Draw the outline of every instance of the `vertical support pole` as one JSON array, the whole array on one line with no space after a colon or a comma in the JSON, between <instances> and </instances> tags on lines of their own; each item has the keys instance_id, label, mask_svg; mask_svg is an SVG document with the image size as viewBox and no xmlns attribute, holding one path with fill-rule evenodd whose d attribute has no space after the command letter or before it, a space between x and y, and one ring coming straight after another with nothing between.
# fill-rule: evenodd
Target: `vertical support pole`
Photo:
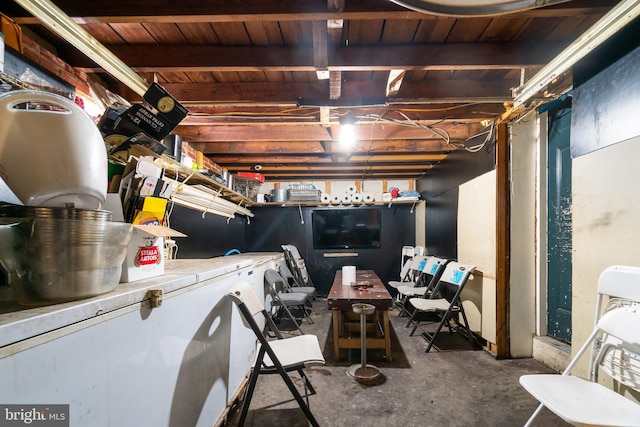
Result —
<instances>
[{"instance_id":1,"label":"vertical support pole","mask_svg":"<svg viewBox=\"0 0 640 427\"><path fill-rule=\"evenodd\" d=\"M509 311L510 285L509 281L510 275L510 190L509 171L510 167L509 152L509 139L507 123L497 124L496 133L496 348L495 354L498 359L503 359L509 357Z\"/></svg>"}]
</instances>

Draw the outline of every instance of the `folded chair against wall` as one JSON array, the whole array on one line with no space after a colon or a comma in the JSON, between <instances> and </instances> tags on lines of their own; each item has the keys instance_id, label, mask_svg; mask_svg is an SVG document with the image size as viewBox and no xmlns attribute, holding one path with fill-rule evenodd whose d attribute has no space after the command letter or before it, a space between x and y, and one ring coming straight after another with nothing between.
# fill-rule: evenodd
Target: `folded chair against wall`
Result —
<instances>
[{"instance_id":1,"label":"folded chair against wall","mask_svg":"<svg viewBox=\"0 0 640 427\"><path fill-rule=\"evenodd\" d=\"M247 282L241 282L230 288L227 295L237 306L245 326L253 330L259 343L255 363L252 369L245 393L243 405L238 425L243 427L259 374L279 374L283 379L311 425L319 426L309 407L309 396L316 393L304 370L307 366L324 364L325 362L318 339L315 335L305 335L283 338L255 292ZM270 330L276 335L277 339L273 340L268 340L261 330L254 316L259 314L263 315ZM302 395L294 384L288 373L297 371L304 383L304 395Z\"/></svg>"},{"instance_id":2,"label":"folded chair against wall","mask_svg":"<svg viewBox=\"0 0 640 427\"><path fill-rule=\"evenodd\" d=\"M408 261L409 261L416 255L414 246L403 246L401 252L401 265L400 263L401 270L405 265Z\"/></svg>"},{"instance_id":3,"label":"folded chair against wall","mask_svg":"<svg viewBox=\"0 0 640 427\"><path fill-rule=\"evenodd\" d=\"M300 283L304 286L311 286L315 287L308 272L305 261L301 256L296 246L294 245L280 245L283 249L285 254L285 258L292 272L298 279Z\"/></svg>"},{"instance_id":4,"label":"folded chair against wall","mask_svg":"<svg viewBox=\"0 0 640 427\"><path fill-rule=\"evenodd\" d=\"M267 282L272 299L272 307L278 308L285 312L290 319L294 322L297 329L303 333L298 322L291 312L289 307L294 307L298 309L302 316L310 324L314 323L308 314L311 309L312 298L309 294L300 292L287 292L284 279L275 269L267 269L264 274L264 280Z\"/></svg>"},{"instance_id":5,"label":"folded chair against wall","mask_svg":"<svg viewBox=\"0 0 640 427\"><path fill-rule=\"evenodd\" d=\"M433 291L444 271L448 260L443 258L433 257L428 258L421 272L421 276L416 285L416 286L407 285L398 286L398 298L400 302L401 315L406 315L410 316L413 311L413 306L409 303L409 299L413 297L426 298L431 298L434 296Z\"/></svg>"},{"instance_id":6,"label":"folded chair against wall","mask_svg":"<svg viewBox=\"0 0 640 427\"><path fill-rule=\"evenodd\" d=\"M594 329L567 367L562 375L551 374L525 375L520 377L520 384L541 403L525 426L529 426L542 409L546 407L571 425L625 426L640 426L640 404L626 397L622 393L626 391L637 396L640 391L640 267L613 266L604 270L598 281L595 317L596 321ZM582 356L591 348L591 355L588 379L570 375L571 371ZM614 380L615 388L618 392L598 382L598 375L601 371ZM604 305L605 296L610 297Z\"/></svg>"},{"instance_id":7,"label":"folded chair against wall","mask_svg":"<svg viewBox=\"0 0 640 427\"><path fill-rule=\"evenodd\" d=\"M446 324L451 334L454 328L452 321L456 322L455 329L464 331L472 346L475 347L473 335L469 327L468 322L461 299L461 294L471 274L475 270L475 266L452 261L446 265L445 269L433 290L436 297L429 299L413 297L408 300L414 309L407 325L414 324L410 336L414 334L420 323L419 317L420 313L435 313L441 318L434 333L428 333L423 331L423 335L427 338L428 342L425 352L429 352L432 347L437 336Z\"/></svg>"}]
</instances>

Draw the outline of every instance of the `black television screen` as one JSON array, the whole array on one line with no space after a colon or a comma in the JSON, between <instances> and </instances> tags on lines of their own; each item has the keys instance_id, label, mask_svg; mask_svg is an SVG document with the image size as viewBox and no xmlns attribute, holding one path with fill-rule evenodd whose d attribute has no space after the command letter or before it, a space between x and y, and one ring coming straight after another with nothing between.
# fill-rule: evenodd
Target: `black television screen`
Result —
<instances>
[{"instance_id":1,"label":"black television screen","mask_svg":"<svg viewBox=\"0 0 640 427\"><path fill-rule=\"evenodd\" d=\"M362 248L379 248L381 232L381 214L379 209L370 208L348 209L341 209L313 210L312 215L313 243L315 249L339 249Z\"/></svg>"}]
</instances>

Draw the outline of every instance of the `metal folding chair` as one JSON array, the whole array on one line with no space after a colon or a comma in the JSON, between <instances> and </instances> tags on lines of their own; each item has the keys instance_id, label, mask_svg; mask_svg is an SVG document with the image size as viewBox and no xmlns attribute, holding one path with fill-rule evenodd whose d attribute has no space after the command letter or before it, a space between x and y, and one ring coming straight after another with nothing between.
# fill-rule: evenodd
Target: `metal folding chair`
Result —
<instances>
[{"instance_id":1,"label":"metal folding chair","mask_svg":"<svg viewBox=\"0 0 640 427\"><path fill-rule=\"evenodd\" d=\"M640 426L640 404L624 396L625 391L631 395L640 393L640 267L612 266L602 272L598 282L594 329L567 367L562 375L546 374L520 376L520 384L541 403L525 425L529 427L542 409L546 407L571 425L626 426ZM590 347L591 355L588 378L586 379L571 375L572 369ZM597 380L599 372L603 372L614 381L617 392ZM604 310L601 310L606 296L609 298Z\"/></svg>"},{"instance_id":2,"label":"metal folding chair","mask_svg":"<svg viewBox=\"0 0 640 427\"><path fill-rule=\"evenodd\" d=\"M309 294L300 292L287 292L284 278L274 269L267 269L264 274L264 279L267 284L267 288L272 298L272 307L277 308L276 316L280 315L283 310L293 322L298 330L304 334L297 320L290 310L290 306L298 309L302 317L307 320L308 324L314 323L308 313L312 308L312 298Z\"/></svg>"},{"instance_id":3,"label":"metal folding chair","mask_svg":"<svg viewBox=\"0 0 640 427\"><path fill-rule=\"evenodd\" d=\"M305 286L298 281L295 277L291 271L288 266L284 264L278 267L278 271L282 277L284 279L289 291L307 293L315 300L317 295L316 288L311 286Z\"/></svg>"},{"instance_id":4,"label":"metal folding chair","mask_svg":"<svg viewBox=\"0 0 640 427\"><path fill-rule=\"evenodd\" d=\"M324 364L325 360L318 339L316 335L305 335L283 338L281 334L264 307L257 295L249 284L245 282L240 282L230 288L226 295L236 304L241 315L245 327L252 329L259 342L255 360L245 393L243 406L238 425L244 425L257 380L260 374L279 374L284 381L312 426L319 426L309 407L309 396L317 394L304 370L307 366ZM261 330L254 316L259 314L264 316L267 326L276 336L276 340L268 340ZM304 395L300 394L288 373L297 371L303 381L304 387Z\"/></svg>"}]
</instances>

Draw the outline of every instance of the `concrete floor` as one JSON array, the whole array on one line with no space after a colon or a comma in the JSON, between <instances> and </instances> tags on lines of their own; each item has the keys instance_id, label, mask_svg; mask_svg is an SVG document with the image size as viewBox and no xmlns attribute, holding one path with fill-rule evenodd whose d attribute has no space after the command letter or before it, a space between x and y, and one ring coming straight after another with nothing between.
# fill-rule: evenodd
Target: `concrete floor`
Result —
<instances>
[{"instance_id":1,"label":"concrete floor","mask_svg":"<svg viewBox=\"0 0 640 427\"><path fill-rule=\"evenodd\" d=\"M315 303L314 325L302 324L305 334L314 334L318 336L326 361L326 365L307 368L307 373L318 394L310 397L311 410L321 426L400 426L404 427L449 426L522 426L535 409L538 403L517 382L522 374L552 372L542 364L532 359L497 360L489 353L483 350L472 351L468 342L443 335L442 345L449 344L450 351L424 353L426 341L418 335L410 337L405 318L398 317L396 311L391 311L392 337L392 361L386 363L383 350L368 350L367 362L380 368L381 376L371 385L362 385L345 373L350 364L360 364L360 350L341 350L341 362L335 362L332 342L331 319L326 300L322 299ZM249 411L246 426L308 426L307 420L279 375L264 375L259 378ZM537 418L535 426L568 426L546 409ZM225 426L236 426L241 402L228 413ZM293 330L288 322L283 321L278 325L282 331ZM294 383L302 390L302 383L298 375L293 374Z\"/></svg>"}]
</instances>

